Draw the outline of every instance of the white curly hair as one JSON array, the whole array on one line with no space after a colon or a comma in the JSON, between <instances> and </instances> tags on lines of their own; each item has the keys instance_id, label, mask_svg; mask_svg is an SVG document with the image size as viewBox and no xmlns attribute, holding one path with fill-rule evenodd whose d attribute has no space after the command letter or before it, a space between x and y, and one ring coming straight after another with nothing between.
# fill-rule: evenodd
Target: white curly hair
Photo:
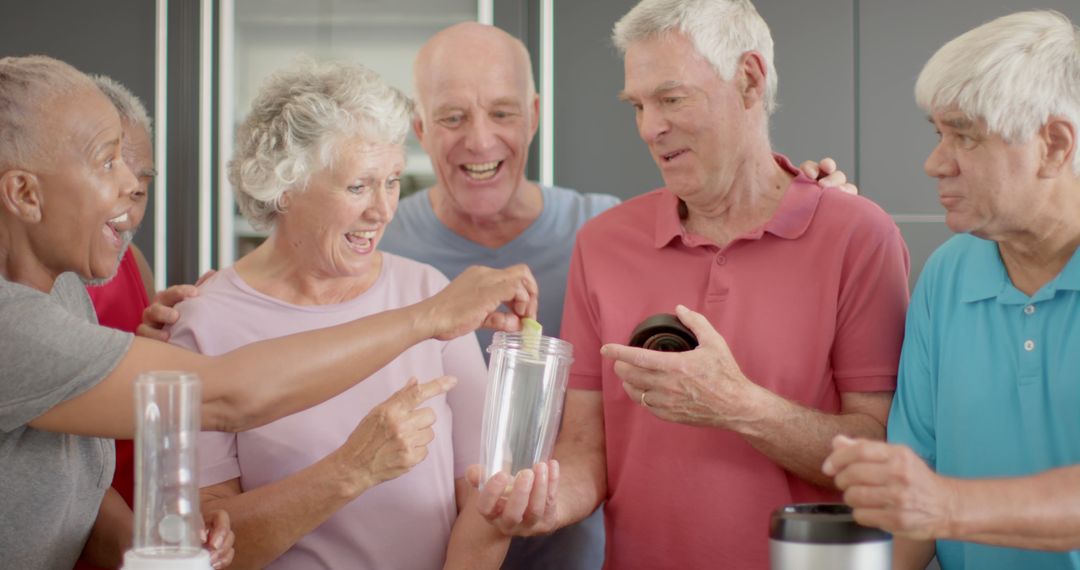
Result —
<instances>
[{"instance_id":1,"label":"white curly hair","mask_svg":"<svg viewBox=\"0 0 1080 570\"><path fill-rule=\"evenodd\" d=\"M412 101L397 89L388 85L377 73L360 64L345 62L320 62L305 60L288 69L277 72L266 81L253 102L251 111L237 132L235 152L227 170L241 212L255 228L272 229L278 214L282 212L281 200L286 191L304 191L311 174L331 165L337 144L348 138L359 137L374 144L403 144L408 133L413 107Z\"/></svg>"}]
</instances>

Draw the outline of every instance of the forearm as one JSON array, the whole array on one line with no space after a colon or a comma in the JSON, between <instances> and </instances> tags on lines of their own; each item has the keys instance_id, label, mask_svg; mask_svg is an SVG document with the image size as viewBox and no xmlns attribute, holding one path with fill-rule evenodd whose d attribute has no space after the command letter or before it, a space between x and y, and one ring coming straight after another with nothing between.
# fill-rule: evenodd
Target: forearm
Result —
<instances>
[{"instance_id":1,"label":"forearm","mask_svg":"<svg viewBox=\"0 0 1080 570\"><path fill-rule=\"evenodd\" d=\"M124 552L130 547L133 536L133 514L131 510L116 490L111 487L105 493L95 522L80 558L84 561L102 568L119 568L122 563Z\"/></svg>"},{"instance_id":2,"label":"forearm","mask_svg":"<svg viewBox=\"0 0 1080 570\"><path fill-rule=\"evenodd\" d=\"M935 555L935 540L917 540L894 536L893 541L893 570L925 570Z\"/></svg>"},{"instance_id":3,"label":"forearm","mask_svg":"<svg viewBox=\"0 0 1080 570\"><path fill-rule=\"evenodd\" d=\"M511 539L485 520L478 510L475 504L478 492L462 479L455 482L459 493L467 497L463 503L453 527L446 555L445 569L469 568L467 569L499 568L505 557Z\"/></svg>"},{"instance_id":4,"label":"forearm","mask_svg":"<svg viewBox=\"0 0 1080 570\"><path fill-rule=\"evenodd\" d=\"M430 337L431 333L413 306L380 313L339 326L253 343L211 360L199 372L203 379L204 421L211 421L203 428L231 431L247 430L309 407L337 395L381 368L410 347Z\"/></svg>"},{"instance_id":5,"label":"forearm","mask_svg":"<svg viewBox=\"0 0 1080 570\"><path fill-rule=\"evenodd\" d=\"M236 539L234 561L231 568L262 568L279 557L303 537L313 531L349 502L371 486L358 487L335 474L336 466L332 455L286 478L253 490L219 498L210 497L205 494L202 503L203 512L222 508L228 512ZM239 492L239 481L232 483Z\"/></svg>"},{"instance_id":6,"label":"forearm","mask_svg":"<svg viewBox=\"0 0 1080 570\"><path fill-rule=\"evenodd\" d=\"M868 413L854 412L832 414L804 407L759 387L747 418L733 425L732 429L740 433L754 448L763 453L780 466L802 478L821 487L834 488L833 480L822 472L821 466L832 450L831 441L838 434L874 440L883 440L885 436L885 423Z\"/></svg>"},{"instance_id":7,"label":"forearm","mask_svg":"<svg viewBox=\"0 0 1080 570\"><path fill-rule=\"evenodd\" d=\"M560 471L560 479L557 502L557 529L574 524L586 518L594 512L606 498L607 489L606 470L603 451L598 452L591 450L556 450L554 457L559 461Z\"/></svg>"},{"instance_id":8,"label":"forearm","mask_svg":"<svg viewBox=\"0 0 1080 570\"><path fill-rule=\"evenodd\" d=\"M607 497L606 449L601 394L597 391L571 390L567 397L564 423L553 452L553 457L558 460L560 473L557 500L557 529L579 522L593 513Z\"/></svg>"},{"instance_id":9,"label":"forearm","mask_svg":"<svg viewBox=\"0 0 1080 570\"><path fill-rule=\"evenodd\" d=\"M31 422L31 426L41 430L111 438L132 438L134 433L133 380L141 373L152 370L185 370L198 374L202 382L201 428L210 431L244 431L310 407L344 391L378 370L409 347L432 336L432 331L424 316L424 307L419 304L384 312L337 326L253 343L217 357L209 357L153 340L136 337L125 355L109 375L91 390L57 405Z\"/></svg>"},{"instance_id":10,"label":"forearm","mask_svg":"<svg viewBox=\"0 0 1080 570\"><path fill-rule=\"evenodd\" d=\"M958 506L946 531L948 535L939 538L967 541L1018 548L1060 551L1080 548L1080 466L1072 466L1044 472L1033 476L1007 479L953 480L958 493Z\"/></svg>"}]
</instances>

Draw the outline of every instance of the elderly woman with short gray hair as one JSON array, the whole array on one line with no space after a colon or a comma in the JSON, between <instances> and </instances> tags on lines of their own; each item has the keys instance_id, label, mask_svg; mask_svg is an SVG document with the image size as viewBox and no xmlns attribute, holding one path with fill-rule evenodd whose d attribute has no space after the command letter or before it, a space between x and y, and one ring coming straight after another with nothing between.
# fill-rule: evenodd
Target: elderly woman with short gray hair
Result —
<instances>
[{"instance_id":1,"label":"elderly woman with short gray hair","mask_svg":"<svg viewBox=\"0 0 1080 570\"><path fill-rule=\"evenodd\" d=\"M491 565L500 562L507 541L482 520L475 508L464 508L473 491L463 479L466 466L476 460L486 371L475 336L467 335L448 341L431 340L414 346L364 382L317 407L242 434L202 433L200 441L200 480L204 507L228 510L236 533L236 566L280 568L437 568L447 564L483 565L475 556L490 556ZM270 230L268 240L203 285L199 296L178 306L181 316L171 330L171 341L210 355L263 339L283 336L407 305L431 296L447 284L446 278L430 266L378 251L378 243L396 210L412 103L371 71L357 64L308 62L273 75L263 87L239 133L229 173L241 211L253 225ZM453 391L423 401L405 388L416 378L428 378L450 374L459 381Z\"/></svg>"}]
</instances>

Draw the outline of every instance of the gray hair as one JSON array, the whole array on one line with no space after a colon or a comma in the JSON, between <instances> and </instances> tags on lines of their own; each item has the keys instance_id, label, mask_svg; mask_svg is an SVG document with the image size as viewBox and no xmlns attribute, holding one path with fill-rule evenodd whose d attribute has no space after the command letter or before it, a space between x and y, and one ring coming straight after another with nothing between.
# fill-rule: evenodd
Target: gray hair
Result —
<instances>
[{"instance_id":1,"label":"gray hair","mask_svg":"<svg viewBox=\"0 0 1080 570\"><path fill-rule=\"evenodd\" d=\"M761 54L766 67L766 80L764 106L767 115L771 115L776 108L776 98L778 79L773 60L773 41L767 24L749 0L642 0L616 23L613 30L613 42L623 56L630 44L671 31L679 31L689 39L695 48L714 68L725 81L730 80L735 74L739 58L748 51L755 51Z\"/></svg>"},{"instance_id":2,"label":"gray hair","mask_svg":"<svg viewBox=\"0 0 1080 570\"><path fill-rule=\"evenodd\" d=\"M282 210L281 200L287 190L302 191L312 174L331 165L336 146L342 139L360 136L373 144L403 144L410 126L412 103L403 93L385 83L377 73L356 63L303 61L292 68L276 72L264 84L252 104L252 110L237 132L235 153L227 168L241 213L257 228L271 228Z\"/></svg>"},{"instance_id":3,"label":"gray hair","mask_svg":"<svg viewBox=\"0 0 1080 570\"><path fill-rule=\"evenodd\" d=\"M989 130L1010 143L1022 142L1031 138L1052 114L1062 116L1080 129L1080 31L1063 15L1054 11L1026 11L1001 17L971 30L948 42L933 55L920 73L915 88L916 103L927 113L946 107L955 106L969 118L985 120ZM1073 171L1080 174L1080 151L1073 155Z\"/></svg>"},{"instance_id":4,"label":"gray hair","mask_svg":"<svg viewBox=\"0 0 1080 570\"><path fill-rule=\"evenodd\" d=\"M122 122L130 123L144 129L148 134L152 133L149 115L142 101L126 87L106 75L91 75L91 79L116 108Z\"/></svg>"},{"instance_id":5,"label":"gray hair","mask_svg":"<svg viewBox=\"0 0 1080 570\"><path fill-rule=\"evenodd\" d=\"M23 57L5 57L0 60L0 170L29 165L31 161L42 156L49 145L41 131L42 111L46 105L57 97L66 95L92 86L91 82L84 74L68 64L47 56L34 55Z\"/></svg>"}]
</instances>

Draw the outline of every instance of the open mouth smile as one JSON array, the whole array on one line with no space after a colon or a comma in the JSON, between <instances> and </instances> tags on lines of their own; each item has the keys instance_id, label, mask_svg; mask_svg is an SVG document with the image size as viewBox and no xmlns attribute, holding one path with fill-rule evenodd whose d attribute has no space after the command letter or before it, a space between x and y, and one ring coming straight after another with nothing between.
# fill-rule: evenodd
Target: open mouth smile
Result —
<instances>
[{"instance_id":1,"label":"open mouth smile","mask_svg":"<svg viewBox=\"0 0 1080 570\"><path fill-rule=\"evenodd\" d=\"M364 230L345 233L345 241L349 244L350 248L359 253L369 253L374 249L375 239L378 234L378 230Z\"/></svg>"},{"instance_id":2,"label":"open mouth smile","mask_svg":"<svg viewBox=\"0 0 1080 570\"><path fill-rule=\"evenodd\" d=\"M495 176L499 169L503 161L500 160L482 163L470 163L462 164L460 167L469 178L476 180L486 180Z\"/></svg>"},{"instance_id":3,"label":"open mouth smile","mask_svg":"<svg viewBox=\"0 0 1080 570\"><path fill-rule=\"evenodd\" d=\"M128 213L126 212L107 221L103 227L103 233L108 241L118 248L123 241L121 234L126 231L129 218Z\"/></svg>"}]
</instances>

